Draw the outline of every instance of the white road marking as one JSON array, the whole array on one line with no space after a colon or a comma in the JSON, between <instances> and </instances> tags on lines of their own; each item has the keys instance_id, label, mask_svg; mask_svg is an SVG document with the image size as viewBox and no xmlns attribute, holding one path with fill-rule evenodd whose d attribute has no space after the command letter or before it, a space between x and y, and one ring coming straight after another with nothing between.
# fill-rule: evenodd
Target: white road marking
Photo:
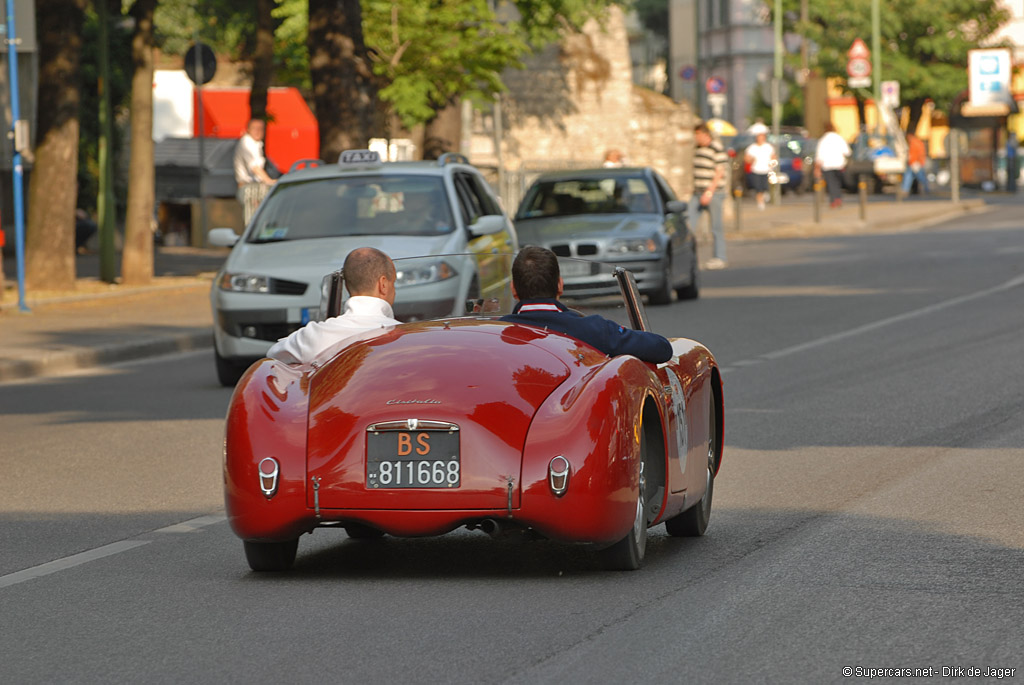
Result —
<instances>
[{"instance_id":1,"label":"white road marking","mask_svg":"<svg viewBox=\"0 0 1024 685\"><path fill-rule=\"evenodd\" d=\"M0 589L72 568L93 561L121 553L148 544L153 541L142 537L113 543L12 573L0 577ZM213 514L199 517L153 531L155 533L193 533L205 527L226 521L226 514Z\"/></svg>"},{"instance_id":2,"label":"white road marking","mask_svg":"<svg viewBox=\"0 0 1024 685\"><path fill-rule=\"evenodd\" d=\"M222 522L226 520L226 515L222 514L199 517L194 519L158 529L153 532L160 533L194 533L204 527Z\"/></svg>"},{"instance_id":3,"label":"white road marking","mask_svg":"<svg viewBox=\"0 0 1024 685\"><path fill-rule=\"evenodd\" d=\"M0 577L0 588L6 587L51 574L77 566L85 563L124 552L143 545L149 544L150 540L128 540L113 543L64 558L49 562Z\"/></svg>"},{"instance_id":4,"label":"white road marking","mask_svg":"<svg viewBox=\"0 0 1024 685\"><path fill-rule=\"evenodd\" d=\"M1024 285L1024 276L1020 276L1004 283L990 288L954 298L857 327L769 353L765 353L756 358L734 362L722 368L723 373L754 364L764 360L776 360L842 340L876 330L889 325L909 320Z\"/></svg>"}]
</instances>

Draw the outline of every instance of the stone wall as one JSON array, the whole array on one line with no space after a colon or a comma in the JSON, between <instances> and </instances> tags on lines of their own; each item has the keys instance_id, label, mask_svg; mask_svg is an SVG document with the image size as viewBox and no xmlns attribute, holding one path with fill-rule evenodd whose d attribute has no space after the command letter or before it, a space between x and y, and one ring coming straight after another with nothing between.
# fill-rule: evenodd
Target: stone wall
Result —
<instances>
[{"instance_id":1,"label":"stone wall","mask_svg":"<svg viewBox=\"0 0 1024 685\"><path fill-rule=\"evenodd\" d=\"M510 70L502 76L509 91L502 96L499 108L475 114L469 158L479 166L496 170L500 162L495 147L495 112L501 112L501 162L504 169L500 191L510 211L515 209L522 191L537 173L550 169L599 167L608 148L621 150L627 165L652 166L660 172L681 197L689 194L691 185L692 131L694 120L691 107L633 83L628 38L621 9L612 7L604 22L589 21L582 33L567 33L562 42L529 59L525 70Z\"/></svg>"}]
</instances>

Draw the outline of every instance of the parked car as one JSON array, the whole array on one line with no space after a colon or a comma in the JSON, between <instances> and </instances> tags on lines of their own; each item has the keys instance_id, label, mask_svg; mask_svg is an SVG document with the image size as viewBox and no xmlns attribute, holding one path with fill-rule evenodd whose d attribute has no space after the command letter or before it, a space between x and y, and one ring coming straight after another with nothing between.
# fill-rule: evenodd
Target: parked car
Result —
<instances>
[{"instance_id":1,"label":"parked car","mask_svg":"<svg viewBox=\"0 0 1024 685\"><path fill-rule=\"evenodd\" d=\"M894 187L900 184L906 167L905 156L905 140L901 140L902 130L897 136L863 132L857 136L851 144L852 153L848 163L843 172L843 185L846 190L856 193L860 179L866 180L868 192L881 193L886 186Z\"/></svg>"},{"instance_id":2,"label":"parked car","mask_svg":"<svg viewBox=\"0 0 1024 685\"><path fill-rule=\"evenodd\" d=\"M672 339L674 357L662 364L649 364L631 356L611 357L566 334L540 326L502 321L511 298L497 296L470 302L473 314L403 323L372 338L355 342L316 365L288 365L265 358L246 371L232 396L227 413L224 461L226 513L232 530L241 539L249 566L256 571L284 571L293 565L301 535L321 529L344 529L349 537L436 536L463 527L496 536L509 531L566 543L588 543L609 569L633 570L644 562L648 527L663 523L671 536L702 536L710 519L715 477L721 465L724 426L721 372L711 351L694 340ZM600 313L634 329L650 329L633 275L620 267L600 265L620 288L614 297L601 300ZM423 260L395 259L399 271L418 271ZM500 254L495 259L510 272L513 254ZM324 292L337 292L339 275L333 273ZM337 313L329 303L325 315Z\"/></svg>"},{"instance_id":3,"label":"parked car","mask_svg":"<svg viewBox=\"0 0 1024 685\"><path fill-rule=\"evenodd\" d=\"M778 160L777 181L770 177L770 181L780 182L782 192L791 192L801 193L813 187L813 169L816 140L808 137L803 129L788 127L780 130L778 139L772 134L768 134L768 141L776 146ZM731 160L732 178L732 189L740 188L742 194L751 187L749 165L744 160L744 152L749 145L755 142L755 135L743 134L721 139Z\"/></svg>"},{"instance_id":4,"label":"parked car","mask_svg":"<svg viewBox=\"0 0 1024 685\"><path fill-rule=\"evenodd\" d=\"M447 154L437 161L413 162L382 162L375 151L347 151L336 164L300 162L274 185L240 238L229 228L213 229L208 242L233 247L211 288L214 328L216 370L221 384L232 386L251 363L264 356L271 345L317 316L322 278L340 267L350 250L363 246L377 247L393 258L407 255L486 254L519 249L514 226L481 173L462 156ZM396 316L424 318L460 313L465 298L489 285L476 262L438 258L429 268L398 274Z\"/></svg>"},{"instance_id":5,"label":"parked car","mask_svg":"<svg viewBox=\"0 0 1024 685\"><path fill-rule=\"evenodd\" d=\"M674 291L681 300L699 297L698 267L695 237L686 222L686 203L679 200L663 177L650 167L587 169L547 173L538 177L527 190L514 218L517 233L522 244L533 244L548 248L561 258L577 257L618 264L634 273L641 292L649 297L652 304L668 304ZM562 272L566 292L575 295L600 295L618 288L605 274L589 267L585 261L564 264Z\"/></svg>"}]
</instances>

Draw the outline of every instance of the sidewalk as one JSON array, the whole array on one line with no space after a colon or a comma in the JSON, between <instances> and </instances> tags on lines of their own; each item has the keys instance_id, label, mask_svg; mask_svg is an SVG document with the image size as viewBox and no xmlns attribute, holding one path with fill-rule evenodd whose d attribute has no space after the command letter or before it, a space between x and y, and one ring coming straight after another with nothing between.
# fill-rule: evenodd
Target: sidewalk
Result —
<instances>
[{"instance_id":1,"label":"sidewalk","mask_svg":"<svg viewBox=\"0 0 1024 685\"><path fill-rule=\"evenodd\" d=\"M98 282L99 269L98 257L93 254L77 256L78 284L75 293L27 292L28 313L19 311L14 257L6 256L3 263L7 287L0 302L0 382L52 375L129 360L212 346L212 318L208 293L215 273L226 256L227 250L180 247L157 247L154 261L156 277L152 285L134 288ZM967 199L955 206L947 200L907 200L901 203L882 197L866 205L866 220L861 220L857 195L847 195L842 208L821 207L819 222L814 222L811 197L784 197L781 205L759 211L749 198L742 200L738 225L729 200L725 220L727 240L732 241L913 230L987 208L983 199ZM697 232L702 245L710 238L704 229Z\"/></svg>"}]
</instances>

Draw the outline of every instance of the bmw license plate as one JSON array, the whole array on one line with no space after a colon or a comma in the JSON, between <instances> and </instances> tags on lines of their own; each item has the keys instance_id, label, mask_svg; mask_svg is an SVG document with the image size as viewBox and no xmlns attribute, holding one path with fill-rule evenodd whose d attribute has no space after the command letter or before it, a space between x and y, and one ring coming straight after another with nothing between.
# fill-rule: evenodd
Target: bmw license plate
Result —
<instances>
[{"instance_id":1,"label":"bmw license plate","mask_svg":"<svg viewBox=\"0 0 1024 685\"><path fill-rule=\"evenodd\" d=\"M564 277L586 276L591 274L591 263L577 260L560 260L559 265L560 275Z\"/></svg>"},{"instance_id":2,"label":"bmw license plate","mask_svg":"<svg viewBox=\"0 0 1024 685\"><path fill-rule=\"evenodd\" d=\"M459 433L446 430L424 431L387 430L367 433L366 486L371 489L412 488L458 488L460 483Z\"/></svg>"}]
</instances>

